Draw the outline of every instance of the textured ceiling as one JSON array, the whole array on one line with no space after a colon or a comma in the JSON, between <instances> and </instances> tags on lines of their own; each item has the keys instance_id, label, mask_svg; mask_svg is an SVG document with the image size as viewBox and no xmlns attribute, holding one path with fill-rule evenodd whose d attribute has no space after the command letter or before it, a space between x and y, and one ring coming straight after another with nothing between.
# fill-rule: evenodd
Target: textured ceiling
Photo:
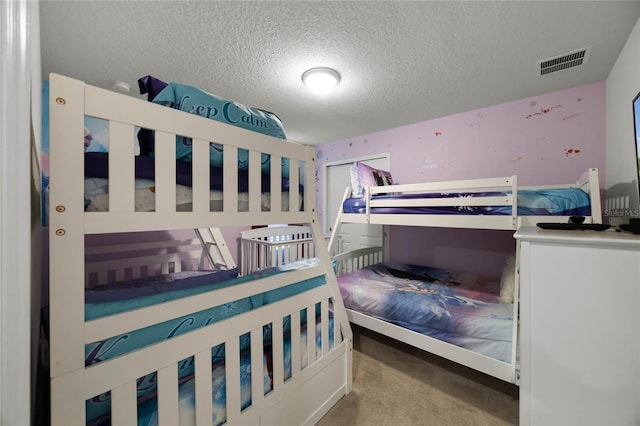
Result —
<instances>
[{"instance_id":1,"label":"textured ceiling","mask_svg":"<svg viewBox=\"0 0 640 426\"><path fill-rule=\"evenodd\" d=\"M137 79L145 75L196 86L209 92L251 106L275 112L282 119L289 138L307 144L318 144L440 117L606 79L611 68L640 15L639 1L330 1L43 1L40 8L43 75L57 72L109 89L114 79L130 83L132 96L138 96ZM341 72L342 80L335 92L320 98L304 90L300 76L306 69L318 66L330 66ZM537 78L535 62L592 45L591 55L585 65Z\"/></svg>"}]
</instances>

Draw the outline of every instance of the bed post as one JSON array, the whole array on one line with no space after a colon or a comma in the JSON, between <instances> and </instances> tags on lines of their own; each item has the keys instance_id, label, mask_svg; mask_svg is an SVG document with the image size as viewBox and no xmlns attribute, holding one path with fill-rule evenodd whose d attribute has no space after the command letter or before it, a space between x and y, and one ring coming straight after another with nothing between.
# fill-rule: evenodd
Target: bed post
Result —
<instances>
[{"instance_id":1,"label":"bed post","mask_svg":"<svg viewBox=\"0 0 640 426\"><path fill-rule=\"evenodd\" d=\"M84 82L52 74L50 78L50 169L52 178L50 188L50 263L50 281L52 286L50 293L50 369L52 393L51 408L51 424L73 424L84 423L84 407L80 383L75 376L83 373L84 365L84 212L84 168L82 144L84 123Z\"/></svg>"}]
</instances>

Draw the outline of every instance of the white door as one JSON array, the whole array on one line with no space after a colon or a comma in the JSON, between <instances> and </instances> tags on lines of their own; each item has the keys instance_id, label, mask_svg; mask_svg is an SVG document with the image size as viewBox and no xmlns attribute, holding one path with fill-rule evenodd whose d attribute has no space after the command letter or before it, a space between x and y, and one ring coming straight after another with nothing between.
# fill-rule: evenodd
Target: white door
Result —
<instances>
[{"instance_id":1,"label":"white door","mask_svg":"<svg viewBox=\"0 0 640 426\"><path fill-rule=\"evenodd\" d=\"M332 233L334 224L344 195L345 189L351 186L350 171L351 166L356 160L382 170L389 170L390 163L389 154L380 154L379 156L329 162L324 164L324 175L326 181L324 187L324 231L328 234ZM340 228L337 252L343 252L362 247L381 246L383 242L383 227L379 225L353 224L343 224Z\"/></svg>"}]
</instances>

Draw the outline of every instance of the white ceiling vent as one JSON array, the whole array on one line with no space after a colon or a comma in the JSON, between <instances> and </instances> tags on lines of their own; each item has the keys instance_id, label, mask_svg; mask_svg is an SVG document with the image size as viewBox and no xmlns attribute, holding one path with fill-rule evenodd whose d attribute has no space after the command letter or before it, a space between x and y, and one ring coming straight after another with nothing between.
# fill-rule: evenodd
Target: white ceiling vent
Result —
<instances>
[{"instance_id":1,"label":"white ceiling vent","mask_svg":"<svg viewBox=\"0 0 640 426\"><path fill-rule=\"evenodd\" d=\"M547 75L556 72L571 68L574 68L586 64L591 50L591 45L589 47L577 50L551 58L539 61L536 62L536 71L539 77Z\"/></svg>"}]
</instances>

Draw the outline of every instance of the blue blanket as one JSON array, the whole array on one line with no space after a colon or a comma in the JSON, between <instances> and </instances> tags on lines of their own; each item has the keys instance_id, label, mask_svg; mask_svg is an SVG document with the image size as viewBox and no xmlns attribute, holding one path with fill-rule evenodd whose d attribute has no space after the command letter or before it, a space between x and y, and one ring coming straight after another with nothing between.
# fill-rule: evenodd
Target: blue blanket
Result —
<instances>
[{"instance_id":1,"label":"blue blanket","mask_svg":"<svg viewBox=\"0 0 640 426\"><path fill-rule=\"evenodd\" d=\"M591 212L589 196L582 190L575 188L561 188L559 189L519 190L517 198L517 215L551 216L589 216ZM408 214L442 214L465 215L511 215L511 206L444 206L442 207L376 207L371 209L371 213ZM440 198L454 198L461 197L466 198L509 195L509 192L486 192L478 193L459 192L453 193L402 194L398 195L391 194L375 195L372 199L381 200L427 199ZM350 198L344 201L343 208L345 213L366 213L366 200L362 198Z\"/></svg>"},{"instance_id":2,"label":"blue blanket","mask_svg":"<svg viewBox=\"0 0 640 426\"><path fill-rule=\"evenodd\" d=\"M499 282L491 278L477 275L421 266L395 263L381 263L339 276L338 283L346 307L365 314L509 363L511 356L513 321L513 304L499 302Z\"/></svg>"}]
</instances>

